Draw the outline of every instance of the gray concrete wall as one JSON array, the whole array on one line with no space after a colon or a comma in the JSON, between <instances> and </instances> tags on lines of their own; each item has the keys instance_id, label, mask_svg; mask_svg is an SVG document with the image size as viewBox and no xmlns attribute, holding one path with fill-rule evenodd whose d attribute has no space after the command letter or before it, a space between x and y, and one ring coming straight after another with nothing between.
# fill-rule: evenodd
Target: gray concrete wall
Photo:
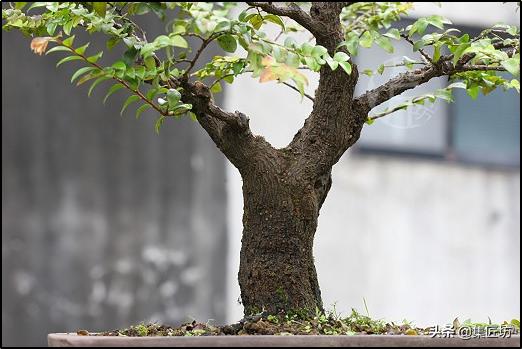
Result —
<instances>
[{"instance_id":1,"label":"gray concrete wall","mask_svg":"<svg viewBox=\"0 0 522 349\"><path fill-rule=\"evenodd\" d=\"M333 185L321 212L314 251L324 303L330 309L337 302L336 310L348 315L352 307L364 311L363 296L367 301L371 316L400 322L404 317L421 325L444 324L459 316L461 320L472 318L477 321L501 321L520 317L520 169L504 170L422 159L356 154L349 151L333 168ZM227 90L226 108L240 110L251 117L251 127L254 133L262 135L276 147L286 147L311 111L311 103L283 85L274 82L262 83L245 75ZM240 294L236 276L239 265L242 201L240 175L230 165L227 170L228 175L230 243L229 264L229 321L240 319L242 307L235 301ZM434 11L449 17L457 24L489 25L498 20L513 24L520 22L514 4L486 3L470 12L466 3L437 6L431 4L417 4L419 15ZM313 93L317 85L317 74L310 74L309 92ZM404 137L414 133L414 129L404 130ZM437 106L429 111L436 118ZM363 128L364 133L374 125ZM392 57L383 54L383 60Z\"/></svg>"},{"instance_id":2,"label":"gray concrete wall","mask_svg":"<svg viewBox=\"0 0 522 349\"><path fill-rule=\"evenodd\" d=\"M48 332L75 331L80 328L91 330L108 330L150 320L172 324L197 318L203 321L214 319L219 322L225 321L225 260L227 251L224 159L201 129L190 120L166 121L158 137L154 131L155 114L147 111L137 122L130 108L125 118L118 115L126 94L120 91L104 107L101 102L107 87L98 87L91 98L87 98L87 86L76 88L68 82L78 62L68 63L56 70L57 56L36 56L29 49L30 40L17 33L2 33L2 346L44 346ZM154 19L146 27L150 34L160 30L163 24ZM89 52L104 44L94 35ZM110 62L116 55L108 55L104 62ZM87 37L76 38L78 45Z\"/></svg>"}]
</instances>

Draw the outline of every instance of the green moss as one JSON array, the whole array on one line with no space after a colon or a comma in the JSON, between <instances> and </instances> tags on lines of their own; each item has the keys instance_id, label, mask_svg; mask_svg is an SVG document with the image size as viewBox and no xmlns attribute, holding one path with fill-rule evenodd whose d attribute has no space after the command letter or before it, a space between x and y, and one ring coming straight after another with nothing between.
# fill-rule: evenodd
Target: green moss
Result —
<instances>
[{"instance_id":1,"label":"green moss","mask_svg":"<svg viewBox=\"0 0 522 349\"><path fill-rule=\"evenodd\" d=\"M176 327L154 324L140 324L127 329L105 332L100 335L117 336L201 336L226 335L354 335L377 334L414 335L428 335L430 328L418 328L410 321L403 320L400 324L386 322L381 319L373 319L367 315L363 315L353 308L349 316L343 317L336 313L335 310L330 312L322 312L317 309L315 313L311 315L303 310L297 309L291 313L269 314L265 312L249 316L235 324L222 326L212 326L207 323L199 323L195 321ZM456 318L453 322L453 327L468 326L476 327L496 326L491 323L480 323L467 320L460 324ZM509 322L505 321L497 326L510 325L516 329L516 334L520 334L520 325L519 320L514 319Z\"/></svg>"}]
</instances>

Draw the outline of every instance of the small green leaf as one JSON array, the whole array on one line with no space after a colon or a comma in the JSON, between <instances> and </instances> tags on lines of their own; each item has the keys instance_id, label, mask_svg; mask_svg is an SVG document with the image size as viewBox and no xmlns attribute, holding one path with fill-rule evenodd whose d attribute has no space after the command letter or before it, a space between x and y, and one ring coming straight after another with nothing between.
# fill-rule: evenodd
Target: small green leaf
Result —
<instances>
[{"instance_id":1,"label":"small green leaf","mask_svg":"<svg viewBox=\"0 0 522 349\"><path fill-rule=\"evenodd\" d=\"M400 33L398 29L396 28L391 28L387 33L383 34L384 36L398 40L400 40Z\"/></svg>"},{"instance_id":2,"label":"small green leaf","mask_svg":"<svg viewBox=\"0 0 522 349\"><path fill-rule=\"evenodd\" d=\"M45 53L46 55L53 52L57 52L62 51L70 52L72 51L68 48L64 46L56 46L50 49Z\"/></svg>"},{"instance_id":3,"label":"small green leaf","mask_svg":"<svg viewBox=\"0 0 522 349\"><path fill-rule=\"evenodd\" d=\"M211 92L215 94L216 93L218 93L222 91L222 88L220 82L215 82L217 83L214 83L210 89Z\"/></svg>"},{"instance_id":4,"label":"small green leaf","mask_svg":"<svg viewBox=\"0 0 522 349\"><path fill-rule=\"evenodd\" d=\"M285 28L283 20L278 16L277 15L269 14L264 16L264 20L271 22L279 26L284 30Z\"/></svg>"},{"instance_id":5,"label":"small green leaf","mask_svg":"<svg viewBox=\"0 0 522 349\"><path fill-rule=\"evenodd\" d=\"M103 53L103 51L101 51L96 54L87 58L87 61L91 63L96 63L99 59L100 58L102 57Z\"/></svg>"},{"instance_id":6,"label":"small green leaf","mask_svg":"<svg viewBox=\"0 0 522 349\"><path fill-rule=\"evenodd\" d=\"M448 102L452 102L453 100L452 94L452 90L447 88L443 89L439 89L435 91L434 95L438 98L442 99Z\"/></svg>"},{"instance_id":7,"label":"small green leaf","mask_svg":"<svg viewBox=\"0 0 522 349\"><path fill-rule=\"evenodd\" d=\"M339 62L332 59L333 58L328 57L326 60L327 63L330 67L332 71L336 70L339 64Z\"/></svg>"},{"instance_id":8,"label":"small green leaf","mask_svg":"<svg viewBox=\"0 0 522 349\"><path fill-rule=\"evenodd\" d=\"M384 64L383 64L379 65L379 66L377 70L377 71L381 76L383 73L385 68Z\"/></svg>"},{"instance_id":9,"label":"small green leaf","mask_svg":"<svg viewBox=\"0 0 522 349\"><path fill-rule=\"evenodd\" d=\"M57 67L66 62L77 60L82 60L82 57L78 56L74 55L76 56L69 56L64 58L57 63L56 66Z\"/></svg>"},{"instance_id":10,"label":"small green leaf","mask_svg":"<svg viewBox=\"0 0 522 349\"><path fill-rule=\"evenodd\" d=\"M72 75L71 79L71 83L83 74L84 74L93 70L97 70L97 68L93 67L84 67L79 69Z\"/></svg>"},{"instance_id":11,"label":"small green leaf","mask_svg":"<svg viewBox=\"0 0 522 349\"><path fill-rule=\"evenodd\" d=\"M349 75L351 74L352 70L351 64L348 62L339 62L339 64L344 71Z\"/></svg>"},{"instance_id":12,"label":"small green leaf","mask_svg":"<svg viewBox=\"0 0 522 349\"><path fill-rule=\"evenodd\" d=\"M509 85L511 88L515 88L515 89L519 94L520 92L520 82L518 80L514 79L512 79L509 84Z\"/></svg>"},{"instance_id":13,"label":"small green leaf","mask_svg":"<svg viewBox=\"0 0 522 349\"><path fill-rule=\"evenodd\" d=\"M73 25L73 20L71 20L69 21L63 25L63 29L65 34L69 36L72 29Z\"/></svg>"},{"instance_id":14,"label":"small green leaf","mask_svg":"<svg viewBox=\"0 0 522 349\"><path fill-rule=\"evenodd\" d=\"M75 52L81 55L82 55L86 52L85 51L89 45L89 43L86 44L76 49L75 48Z\"/></svg>"},{"instance_id":15,"label":"small green leaf","mask_svg":"<svg viewBox=\"0 0 522 349\"><path fill-rule=\"evenodd\" d=\"M378 46L379 46L389 53L393 53L394 52L394 48L392 44L391 43L390 39L381 35L376 35L374 39Z\"/></svg>"},{"instance_id":16,"label":"small green leaf","mask_svg":"<svg viewBox=\"0 0 522 349\"><path fill-rule=\"evenodd\" d=\"M172 46L184 48L188 48L188 43L182 36L178 35L173 35L175 36L170 37L169 44Z\"/></svg>"},{"instance_id":17,"label":"small green leaf","mask_svg":"<svg viewBox=\"0 0 522 349\"><path fill-rule=\"evenodd\" d=\"M107 3L105 2L92 2L93 9L95 13L101 17L105 17L106 13Z\"/></svg>"},{"instance_id":18,"label":"small green leaf","mask_svg":"<svg viewBox=\"0 0 522 349\"><path fill-rule=\"evenodd\" d=\"M343 43L346 47L351 56L356 56L358 53L359 38L357 34L353 33L349 33L347 39Z\"/></svg>"},{"instance_id":19,"label":"small green leaf","mask_svg":"<svg viewBox=\"0 0 522 349\"><path fill-rule=\"evenodd\" d=\"M467 89L468 96L469 95L473 100L477 99L478 96L480 91L479 86L473 86Z\"/></svg>"},{"instance_id":20,"label":"small green leaf","mask_svg":"<svg viewBox=\"0 0 522 349\"><path fill-rule=\"evenodd\" d=\"M118 70L126 70L126 65L123 61L119 60L112 64L112 67Z\"/></svg>"},{"instance_id":21,"label":"small green leaf","mask_svg":"<svg viewBox=\"0 0 522 349\"><path fill-rule=\"evenodd\" d=\"M501 65L510 73L515 76L519 76L520 70L520 58L514 57L508 59L501 62Z\"/></svg>"},{"instance_id":22,"label":"small green leaf","mask_svg":"<svg viewBox=\"0 0 522 349\"><path fill-rule=\"evenodd\" d=\"M375 120L370 118L367 118L366 122L365 123L369 125L372 125L373 124Z\"/></svg>"},{"instance_id":23,"label":"small green leaf","mask_svg":"<svg viewBox=\"0 0 522 349\"><path fill-rule=\"evenodd\" d=\"M370 32L369 31L365 31L361 37L359 41L360 45L366 48L370 48L372 46L373 42L373 38Z\"/></svg>"},{"instance_id":24,"label":"small green leaf","mask_svg":"<svg viewBox=\"0 0 522 349\"><path fill-rule=\"evenodd\" d=\"M111 37L106 43L106 47L110 50L120 42L122 40L119 37L115 36L113 37Z\"/></svg>"},{"instance_id":25,"label":"small green leaf","mask_svg":"<svg viewBox=\"0 0 522 349\"><path fill-rule=\"evenodd\" d=\"M135 73L137 77L143 80L145 76L145 67L141 66L137 66L136 68L135 66Z\"/></svg>"},{"instance_id":26,"label":"small green leaf","mask_svg":"<svg viewBox=\"0 0 522 349\"><path fill-rule=\"evenodd\" d=\"M128 97L128 98L123 105L123 106L120 112L120 115L123 115L123 113L128 106L132 103L137 101L141 98L140 97L136 95L132 95Z\"/></svg>"},{"instance_id":27,"label":"small green leaf","mask_svg":"<svg viewBox=\"0 0 522 349\"><path fill-rule=\"evenodd\" d=\"M453 64L456 65L459 60L462 56L465 50L471 46L471 44L467 42L464 42L458 46L453 54L454 56L453 60Z\"/></svg>"},{"instance_id":28,"label":"small green leaf","mask_svg":"<svg viewBox=\"0 0 522 349\"><path fill-rule=\"evenodd\" d=\"M434 63L438 62L441 56L441 49L442 43L440 42L438 42L433 45L434 49L433 60Z\"/></svg>"},{"instance_id":29,"label":"small green leaf","mask_svg":"<svg viewBox=\"0 0 522 349\"><path fill-rule=\"evenodd\" d=\"M169 89L166 95L167 99L168 102L170 107L174 107L180 100L181 99L181 95L180 92L175 89Z\"/></svg>"},{"instance_id":30,"label":"small green leaf","mask_svg":"<svg viewBox=\"0 0 522 349\"><path fill-rule=\"evenodd\" d=\"M125 86L120 83L116 83L118 84L113 85L109 90L106 95L103 101L104 105L109 96L110 96L117 91L125 87Z\"/></svg>"},{"instance_id":31,"label":"small green leaf","mask_svg":"<svg viewBox=\"0 0 522 349\"><path fill-rule=\"evenodd\" d=\"M73 35L67 38L68 39L63 40L62 44L65 46L71 47L74 41L75 37L75 35Z\"/></svg>"},{"instance_id":32,"label":"small green leaf","mask_svg":"<svg viewBox=\"0 0 522 349\"><path fill-rule=\"evenodd\" d=\"M333 59L338 62L345 62L349 60L350 59L349 55L344 52L341 51L336 53L335 54L333 58Z\"/></svg>"},{"instance_id":33,"label":"small green leaf","mask_svg":"<svg viewBox=\"0 0 522 349\"><path fill-rule=\"evenodd\" d=\"M224 51L232 53L236 51L237 47L237 42L235 38L231 35L227 34L220 36L217 40L217 41L219 45Z\"/></svg>"},{"instance_id":34,"label":"small green leaf","mask_svg":"<svg viewBox=\"0 0 522 349\"><path fill-rule=\"evenodd\" d=\"M141 115L145 110L150 109L152 108L150 104L144 104L138 108L137 109L135 115L136 119L139 119Z\"/></svg>"},{"instance_id":35,"label":"small green leaf","mask_svg":"<svg viewBox=\"0 0 522 349\"><path fill-rule=\"evenodd\" d=\"M159 135L159 131L163 123L166 118L166 116L162 115L156 121L155 126L155 130L158 135Z\"/></svg>"},{"instance_id":36,"label":"small green leaf","mask_svg":"<svg viewBox=\"0 0 522 349\"><path fill-rule=\"evenodd\" d=\"M100 77L93 82L90 87L88 91L88 97L90 97L92 93L92 92L96 86L102 82L107 80L111 78L107 76L102 76L104 77Z\"/></svg>"}]
</instances>

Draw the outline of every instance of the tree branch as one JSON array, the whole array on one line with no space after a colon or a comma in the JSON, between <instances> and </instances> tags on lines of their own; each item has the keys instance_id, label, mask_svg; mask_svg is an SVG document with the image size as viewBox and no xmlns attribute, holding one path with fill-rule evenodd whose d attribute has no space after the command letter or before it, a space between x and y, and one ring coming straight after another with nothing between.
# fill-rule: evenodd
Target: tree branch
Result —
<instances>
[{"instance_id":1,"label":"tree branch","mask_svg":"<svg viewBox=\"0 0 522 349\"><path fill-rule=\"evenodd\" d=\"M284 16L292 19L299 24L315 35L316 26L310 15L303 10L296 3L291 3L287 6L278 6L271 2L247 2L248 5L254 7L259 8L268 13L281 16Z\"/></svg>"}]
</instances>

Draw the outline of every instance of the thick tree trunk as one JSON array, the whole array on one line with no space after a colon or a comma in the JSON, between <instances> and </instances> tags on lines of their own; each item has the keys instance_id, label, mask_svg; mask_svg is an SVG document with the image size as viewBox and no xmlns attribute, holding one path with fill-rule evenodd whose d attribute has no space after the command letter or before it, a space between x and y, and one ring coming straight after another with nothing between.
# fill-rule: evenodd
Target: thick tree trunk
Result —
<instances>
[{"instance_id":1,"label":"thick tree trunk","mask_svg":"<svg viewBox=\"0 0 522 349\"><path fill-rule=\"evenodd\" d=\"M320 208L330 186L330 172L321 180L312 183L301 178L289 176L287 161L275 150L257 159L249 169L242 172L243 179L244 213L243 221L244 227L240 260L239 280L245 315L249 315L263 311L273 314L283 311L315 311L316 307L322 310L322 300L313 259L313 243Z\"/></svg>"}]
</instances>

